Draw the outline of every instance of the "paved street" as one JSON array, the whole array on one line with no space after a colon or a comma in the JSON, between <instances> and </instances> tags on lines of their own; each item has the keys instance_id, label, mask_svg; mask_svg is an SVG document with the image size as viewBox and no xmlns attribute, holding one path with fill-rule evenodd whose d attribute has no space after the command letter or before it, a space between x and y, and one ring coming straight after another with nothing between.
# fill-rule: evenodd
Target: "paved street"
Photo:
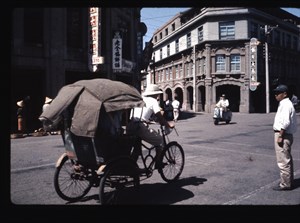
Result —
<instances>
[{"instance_id":1,"label":"paved street","mask_svg":"<svg viewBox=\"0 0 300 223\"><path fill-rule=\"evenodd\" d=\"M186 113L183 118L178 121L176 126L179 136L173 130L168 139L177 141L183 146L185 153L185 167L180 179L174 184L166 184L157 172L150 178L141 182L140 192L128 195L128 204L157 204L180 205L292 205L300 204L300 117L298 112L298 131L295 136L292 153L294 158L295 180L297 188L291 191L278 192L270 189L279 182L279 172L276 162L273 144L273 137L272 124L275 113L265 114L247 114L233 113L233 118L231 123L227 125L222 123L214 126L211 114L201 113L196 114ZM63 205L67 203L56 194L53 184L54 164L64 150L60 134L41 137L31 137L11 140L11 201L15 204L50 204ZM98 188L92 188L84 200L68 205L90 205L97 204L98 198Z\"/></svg>"}]
</instances>

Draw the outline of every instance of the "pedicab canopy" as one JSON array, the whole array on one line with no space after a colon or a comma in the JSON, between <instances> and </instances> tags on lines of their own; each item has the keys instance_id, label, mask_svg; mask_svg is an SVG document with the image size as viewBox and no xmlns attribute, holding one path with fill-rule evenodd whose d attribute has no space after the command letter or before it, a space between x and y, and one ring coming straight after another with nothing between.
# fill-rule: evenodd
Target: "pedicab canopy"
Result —
<instances>
[{"instance_id":1,"label":"pedicab canopy","mask_svg":"<svg viewBox=\"0 0 300 223\"><path fill-rule=\"evenodd\" d=\"M96 132L99 119L100 111L102 106L104 107L106 112L110 112L138 107L143 107L144 103L141 95L136 88L119 81L115 81L101 78L86 80L81 80L65 86L61 88L58 94L44 112L40 115L39 119L43 122L44 126L53 127L57 124L64 110L70 106L72 102L76 103L74 109L73 117L71 117L71 126L70 131L79 136L94 137Z\"/></svg>"}]
</instances>

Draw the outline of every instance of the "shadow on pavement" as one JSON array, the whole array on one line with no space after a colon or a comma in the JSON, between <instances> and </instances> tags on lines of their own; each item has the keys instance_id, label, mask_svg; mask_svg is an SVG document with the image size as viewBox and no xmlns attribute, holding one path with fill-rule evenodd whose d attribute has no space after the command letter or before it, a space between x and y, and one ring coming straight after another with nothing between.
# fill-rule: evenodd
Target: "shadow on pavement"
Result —
<instances>
[{"instance_id":1,"label":"shadow on pavement","mask_svg":"<svg viewBox=\"0 0 300 223\"><path fill-rule=\"evenodd\" d=\"M230 125L237 124L237 122L230 122L228 123L224 122L220 122L215 126L222 125L220 126L225 125Z\"/></svg>"},{"instance_id":2,"label":"shadow on pavement","mask_svg":"<svg viewBox=\"0 0 300 223\"><path fill-rule=\"evenodd\" d=\"M300 178L296 179L294 179L293 184L294 189L295 189L299 187L300 187Z\"/></svg>"},{"instance_id":3,"label":"shadow on pavement","mask_svg":"<svg viewBox=\"0 0 300 223\"><path fill-rule=\"evenodd\" d=\"M189 119L195 117L197 115L201 115L201 113L198 113L186 111L181 111L180 114L178 121L179 120Z\"/></svg>"},{"instance_id":4,"label":"shadow on pavement","mask_svg":"<svg viewBox=\"0 0 300 223\"><path fill-rule=\"evenodd\" d=\"M204 183L208 179L193 177L188 178L182 178L175 182L171 183L145 183L141 182L140 187L138 188L131 187L125 190L127 191L121 195L120 195L118 204L123 205L125 204L130 205L137 204L141 205L164 204L164 205L173 204L190 198L194 196L192 192L182 187L192 185L197 186ZM93 200L99 201L99 194L92 194L94 195L86 196L78 202L83 202ZM69 205L72 202L68 202Z\"/></svg>"}]
</instances>

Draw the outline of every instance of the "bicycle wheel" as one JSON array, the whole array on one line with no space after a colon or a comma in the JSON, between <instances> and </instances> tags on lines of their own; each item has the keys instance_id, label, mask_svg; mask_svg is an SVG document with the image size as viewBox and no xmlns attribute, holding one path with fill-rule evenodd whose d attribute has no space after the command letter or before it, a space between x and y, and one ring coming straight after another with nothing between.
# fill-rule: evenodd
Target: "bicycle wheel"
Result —
<instances>
[{"instance_id":1,"label":"bicycle wheel","mask_svg":"<svg viewBox=\"0 0 300 223\"><path fill-rule=\"evenodd\" d=\"M169 142L163 150L161 156L160 162L158 170L163 180L169 183L174 181L178 179L181 174L183 170L185 161L183 147L182 149L181 145L176 142Z\"/></svg>"},{"instance_id":2,"label":"bicycle wheel","mask_svg":"<svg viewBox=\"0 0 300 223\"><path fill-rule=\"evenodd\" d=\"M91 169L87 169L79 165L75 165L75 161L69 158L65 155L62 160L59 166L57 166L55 171L54 178L54 186L57 193L64 200L72 202L80 200L83 197L89 192L93 184L92 180L94 176Z\"/></svg>"},{"instance_id":3,"label":"bicycle wheel","mask_svg":"<svg viewBox=\"0 0 300 223\"><path fill-rule=\"evenodd\" d=\"M120 204L128 202L130 199L129 195L132 194L134 187L138 187L140 183L139 177L139 173L137 164L132 159L128 158L121 158L115 160L107 165L104 170L104 173L100 180L99 193L99 203L103 205L114 204Z\"/></svg>"}]
</instances>

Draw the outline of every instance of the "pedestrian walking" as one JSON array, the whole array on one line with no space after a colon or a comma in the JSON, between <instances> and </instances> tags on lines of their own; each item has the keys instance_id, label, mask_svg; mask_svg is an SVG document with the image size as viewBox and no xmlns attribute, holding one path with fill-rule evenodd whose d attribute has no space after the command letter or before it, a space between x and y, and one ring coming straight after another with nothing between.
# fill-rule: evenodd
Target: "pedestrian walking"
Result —
<instances>
[{"instance_id":1,"label":"pedestrian walking","mask_svg":"<svg viewBox=\"0 0 300 223\"><path fill-rule=\"evenodd\" d=\"M173 102L172 100L173 113L173 117L175 122L177 121L179 116L179 112L180 102L179 103L178 98L179 97L175 96Z\"/></svg>"},{"instance_id":2,"label":"pedestrian walking","mask_svg":"<svg viewBox=\"0 0 300 223\"><path fill-rule=\"evenodd\" d=\"M282 84L277 86L274 90L276 100L279 102L273 125L274 135L274 144L277 162L280 172L280 183L272 189L278 191L289 190L293 189L294 172L293 165L293 160L291 152L293 141L293 135L297 129L297 124L296 113L294 107L292 103L288 97L288 87Z\"/></svg>"}]
</instances>

